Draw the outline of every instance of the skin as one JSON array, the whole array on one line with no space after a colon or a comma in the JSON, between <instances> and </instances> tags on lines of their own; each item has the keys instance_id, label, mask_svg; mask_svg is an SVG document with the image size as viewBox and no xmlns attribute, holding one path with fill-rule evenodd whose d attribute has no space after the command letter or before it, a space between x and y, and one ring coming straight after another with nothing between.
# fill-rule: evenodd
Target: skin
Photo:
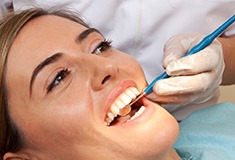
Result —
<instances>
[{"instance_id":1,"label":"skin","mask_svg":"<svg viewBox=\"0 0 235 160\"><path fill-rule=\"evenodd\" d=\"M110 106L117 96L130 86L134 86L141 91L147 84L142 70L139 64L131 57L113 48L109 48L101 53L96 47L105 39L97 32L92 32L81 41L75 41L76 37L88 28L67 19L55 16L42 16L27 23L16 38L10 50L7 64L6 81L9 97L9 106L10 116L26 137L26 144L24 148L16 153L7 153L3 158L42 159L72 159L98 159L102 160L109 159L117 160L124 159L129 160L133 159L138 160L175 159L179 158L175 151L171 148L177 138L179 130L178 125L174 118L160 106L145 99L142 99L142 103L146 106L146 110L141 116L134 120L126 123L112 126L105 126L104 120ZM46 59L57 53L62 53L60 58L46 66L38 72L34 79L30 90L30 84L35 68ZM61 81L59 79L54 87L49 93L47 89L58 73L66 69L70 72ZM95 49L98 53L92 54Z\"/></svg>"},{"instance_id":2,"label":"skin","mask_svg":"<svg viewBox=\"0 0 235 160\"><path fill-rule=\"evenodd\" d=\"M225 64L225 69L223 74L223 78L222 85L228 85L235 84L235 61L234 63L235 55L235 35L232 35L234 36L223 38L219 38L217 39L221 42L223 49L224 59L226 66Z\"/></svg>"}]
</instances>

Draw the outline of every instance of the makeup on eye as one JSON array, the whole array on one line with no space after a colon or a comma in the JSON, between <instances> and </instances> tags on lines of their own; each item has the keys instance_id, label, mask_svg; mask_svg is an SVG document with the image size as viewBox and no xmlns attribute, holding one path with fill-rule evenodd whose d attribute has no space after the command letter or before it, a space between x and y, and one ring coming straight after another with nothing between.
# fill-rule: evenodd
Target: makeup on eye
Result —
<instances>
[{"instance_id":1,"label":"makeup on eye","mask_svg":"<svg viewBox=\"0 0 235 160\"><path fill-rule=\"evenodd\" d=\"M51 92L54 88L58 86L61 82L65 80L68 75L69 75L71 71L68 70L68 68L61 68L63 69L59 70L55 76L52 81L48 86L47 89L47 93Z\"/></svg>"},{"instance_id":2,"label":"makeup on eye","mask_svg":"<svg viewBox=\"0 0 235 160\"><path fill-rule=\"evenodd\" d=\"M59 70L51 82L48 86L47 89L47 93L49 93L62 82L64 81L66 77L70 74L70 70L69 72L68 68L61 68L63 69ZM106 39L104 40L99 43L98 44L92 52L94 54L101 54L99 53L104 52L110 49L112 41L110 40L106 40Z\"/></svg>"},{"instance_id":3,"label":"makeup on eye","mask_svg":"<svg viewBox=\"0 0 235 160\"><path fill-rule=\"evenodd\" d=\"M102 41L97 45L97 47L91 52L94 54L99 54L99 53L107 51L109 49L110 49L112 41L110 40L106 40L106 39Z\"/></svg>"}]
</instances>

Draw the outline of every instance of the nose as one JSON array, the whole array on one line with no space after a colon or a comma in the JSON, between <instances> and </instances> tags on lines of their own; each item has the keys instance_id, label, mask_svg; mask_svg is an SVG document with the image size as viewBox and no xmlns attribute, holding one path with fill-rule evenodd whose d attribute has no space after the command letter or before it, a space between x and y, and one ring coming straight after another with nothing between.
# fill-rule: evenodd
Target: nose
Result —
<instances>
[{"instance_id":1,"label":"nose","mask_svg":"<svg viewBox=\"0 0 235 160\"><path fill-rule=\"evenodd\" d=\"M89 58L88 62L89 62L87 67L89 67L90 76L90 84L92 88L94 91L98 91L102 89L107 85L113 80L114 80L118 72L119 71L118 66L116 61L112 59L107 57L103 57L95 55L90 55Z\"/></svg>"}]
</instances>

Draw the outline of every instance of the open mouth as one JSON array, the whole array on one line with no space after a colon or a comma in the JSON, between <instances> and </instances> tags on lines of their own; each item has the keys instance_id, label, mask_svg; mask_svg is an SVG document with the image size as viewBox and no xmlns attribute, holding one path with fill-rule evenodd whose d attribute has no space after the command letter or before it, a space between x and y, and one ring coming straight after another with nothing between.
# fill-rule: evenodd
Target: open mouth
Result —
<instances>
[{"instance_id":1,"label":"open mouth","mask_svg":"<svg viewBox=\"0 0 235 160\"><path fill-rule=\"evenodd\" d=\"M124 123L133 120L138 117L144 112L145 108L142 104L141 101L139 101L133 105L132 104L130 113L123 117L122 117L118 115L121 109L122 109L128 105L134 99L140 94L138 90L134 87L129 87L121 94L120 94L111 106L108 113L107 114L105 120L105 125L110 126Z\"/></svg>"}]
</instances>

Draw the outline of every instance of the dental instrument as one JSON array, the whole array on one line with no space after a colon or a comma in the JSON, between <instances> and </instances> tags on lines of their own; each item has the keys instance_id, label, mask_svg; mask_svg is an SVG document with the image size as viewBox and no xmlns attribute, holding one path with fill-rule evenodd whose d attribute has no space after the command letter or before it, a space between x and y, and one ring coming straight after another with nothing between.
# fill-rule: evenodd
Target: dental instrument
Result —
<instances>
[{"instance_id":1,"label":"dental instrument","mask_svg":"<svg viewBox=\"0 0 235 160\"><path fill-rule=\"evenodd\" d=\"M234 15L231 17L225 22L210 34L205 37L196 45L188 52L183 56L181 57L183 57L194 54L198 52L206 47L212 43L215 38L216 38L226 30L231 24L235 22L235 15ZM153 91L153 87L156 82L162 79L168 78L170 76L165 72L159 76L154 79L143 91L140 95L138 95L135 99L131 101L129 105L125 106L124 108L120 110L118 115L121 116L125 116L130 113L131 109L131 106L144 96L148 94Z\"/></svg>"}]
</instances>

